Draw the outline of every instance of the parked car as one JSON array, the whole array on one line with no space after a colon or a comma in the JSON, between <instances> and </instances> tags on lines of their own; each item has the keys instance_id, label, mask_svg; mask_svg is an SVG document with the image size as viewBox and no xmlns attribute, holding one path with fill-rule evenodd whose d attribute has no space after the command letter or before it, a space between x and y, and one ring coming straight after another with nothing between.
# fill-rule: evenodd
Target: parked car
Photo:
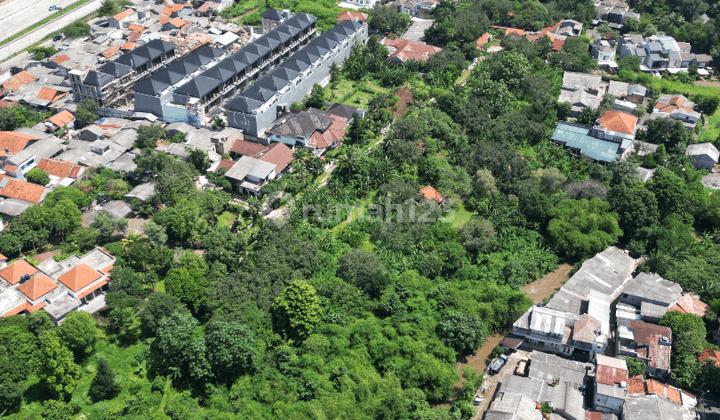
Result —
<instances>
[{"instance_id":1,"label":"parked car","mask_svg":"<svg viewBox=\"0 0 720 420\"><path fill-rule=\"evenodd\" d=\"M61 34L59 34L55 36L52 39L52 41L57 42L55 41L59 41L63 39L63 35Z\"/></svg>"},{"instance_id":2,"label":"parked car","mask_svg":"<svg viewBox=\"0 0 720 420\"><path fill-rule=\"evenodd\" d=\"M473 400L473 405L477 405L476 406L482 403L484 399L484 397L479 395L476 395Z\"/></svg>"},{"instance_id":3,"label":"parked car","mask_svg":"<svg viewBox=\"0 0 720 420\"><path fill-rule=\"evenodd\" d=\"M497 358L492 361L488 367L488 372L493 375L498 373L507 362L508 358L505 354L501 355Z\"/></svg>"},{"instance_id":4,"label":"parked car","mask_svg":"<svg viewBox=\"0 0 720 420\"><path fill-rule=\"evenodd\" d=\"M49 7L49 11L53 11L56 10L57 6L56 5L52 5Z\"/></svg>"}]
</instances>

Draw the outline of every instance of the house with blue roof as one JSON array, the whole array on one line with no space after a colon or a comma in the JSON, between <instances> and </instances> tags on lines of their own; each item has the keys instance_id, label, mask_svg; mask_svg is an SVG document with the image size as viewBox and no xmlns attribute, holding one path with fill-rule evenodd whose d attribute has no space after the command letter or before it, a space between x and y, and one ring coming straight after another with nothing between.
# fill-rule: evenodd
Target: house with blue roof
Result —
<instances>
[{"instance_id":1,"label":"house with blue roof","mask_svg":"<svg viewBox=\"0 0 720 420\"><path fill-rule=\"evenodd\" d=\"M634 134L635 128L633 123L632 134L625 133L618 131L612 131L607 127L603 127L602 119L597 121L593 127L567 122L559 122L551 138L552 142L565 148L575 155L584 157L602 163L609 163L624 159L631 153L634 140ZM618 124L617 115L612 115L613 119L611 126ZM622 114L616 111L608 111L613 113Z\"/></svg>"}]
</instances>

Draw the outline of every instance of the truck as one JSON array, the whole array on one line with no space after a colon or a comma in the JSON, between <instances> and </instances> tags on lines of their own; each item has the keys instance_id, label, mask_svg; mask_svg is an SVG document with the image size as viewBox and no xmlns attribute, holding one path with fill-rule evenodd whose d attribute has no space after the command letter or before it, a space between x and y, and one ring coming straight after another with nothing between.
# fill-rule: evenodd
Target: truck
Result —
<instances>
[{"instance_id":1,"label":"truck","mask_svg":"<svg viewBox=\"0 0 720 420\"><path fill-rule=\"evenodd\" d=\"M507 362L508 358L505 354L501 355L497 358L492 361L488 367L488 372L492 375L497 374Z\"/></svg>"}]
</instances>

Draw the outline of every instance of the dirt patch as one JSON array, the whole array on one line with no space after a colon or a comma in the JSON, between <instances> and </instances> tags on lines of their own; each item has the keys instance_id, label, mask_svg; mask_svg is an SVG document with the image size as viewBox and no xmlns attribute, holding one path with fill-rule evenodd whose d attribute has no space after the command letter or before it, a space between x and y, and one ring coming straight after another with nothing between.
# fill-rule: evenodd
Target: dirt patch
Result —
<instances>
[{"instance_id":1,"label":"dirt patch","mask_svg":"<svg viewBox=\"0 0 720 420\"><path fill-rule=\"evenodd\" d=\"M695 81L694 84L699 86L714 87L720 87L720 82L714 81Z\"/></svg>"},{"instance_id":2,"label":"dirt patch","mask_svg":"<svg viewBox=\"0 0 720 420\"><path fill-rule=\"evenodd\" d=\"M549 298L560 289L563 283L569 279L569 274L574 268L568 264L562 264L553 272L548 274L542 278L522 287L522 291L536 303L542 303L543 299Z\"/></svg>"},{"instance_id":3,"label":"dirt patch","mask_svg":"<svg viewBox=\"0 0 720 420\"><path fill-rule=\"evenodd\" d=\"M63 254L61 249L55 249L57 250L50 251L35 255L33 258L39 262L43 262L55 256Z\"/></svg>"},{"instance_id":4,"label":"dirt patch","mask_svg":"<svg viewBox=\"0 0 720 420\"><path fill-rule=\"evenodd\" d=\"M394 95L400 99L396 104L396 111L394 111L394 117L397 118L403 115L408 108L408 104L413 103L413 99L412 94L409 90L403 88L396 91Z\"/></svg>"},{"instance_id":5,"label":"dirt patch","mask_svg":"<svg viewBox=\"0 0 720 420\"><path fill-rule=\"evenodd\" d=\"M245 17L253 13L259 9L260 8L255 8L251 10L250 10L245 13L240 15L235 18L231 19L232 22L236 22Z\"/></svg>"}]
</instances>

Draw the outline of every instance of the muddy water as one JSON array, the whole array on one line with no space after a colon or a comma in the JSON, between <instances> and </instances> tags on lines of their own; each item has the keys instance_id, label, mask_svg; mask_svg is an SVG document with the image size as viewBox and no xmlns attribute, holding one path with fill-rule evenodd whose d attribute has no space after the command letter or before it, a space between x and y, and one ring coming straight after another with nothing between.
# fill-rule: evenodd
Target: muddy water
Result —
<instances>
[{"instance_id":1,"label":"muddy water","mask_svg":"<svg viewBox=\"0 0 720 420\"><path fill-rule=\"evenodd\" d=\"M561 264L555 271L523 287L522 291L536 303L541 303L544 299L548 298L559 290L564 282L569 279L569 274L574 268L567 264ZM492 352L503 340L505 334L492 334L484 343L473 355L467 357L465 361L456 363L456 368L459 374L462 375L462 368L468 365L472 366L479 373L484 373L490 360L490 356ZM478 412L482 413L487 406L490 398L493 394L496 383L496 379L492 379L493 384L485 395L486 399L478 408ZM457 381L455 390L457 394L462 387L462 381ZM438 406L435 407L442 407L449 408L454 399Z\"/></svg>"}]
</instances>

